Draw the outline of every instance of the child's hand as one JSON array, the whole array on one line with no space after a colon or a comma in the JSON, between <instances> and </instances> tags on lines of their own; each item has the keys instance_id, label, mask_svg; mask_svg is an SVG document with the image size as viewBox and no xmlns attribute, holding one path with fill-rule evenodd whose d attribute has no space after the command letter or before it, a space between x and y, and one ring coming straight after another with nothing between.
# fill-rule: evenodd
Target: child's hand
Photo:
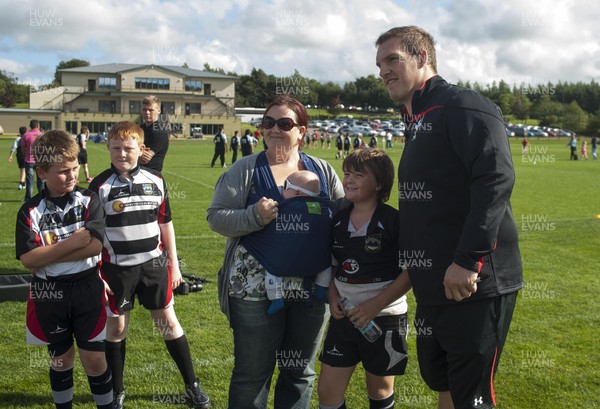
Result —
<instances>
[{"instance_id":1,"label":"child's hand","mask_svg":"<svg viewBox=\"0 0 600 409\"><path fill-rule=\"evenodd\" d=\"M114 295L114 294L110 288L110 287L107 282L103 279L101 275L100 274L100 279L101 279L104 285L105 302L108 303L109 295Z\"/></svg>"},{"instance_id":2,"label":"child's hand","mask_svg":"<svg viewBox=\"0 0 600 409\"><path fill-rule=\"evenodd\" d=\"M365 328L377 315L381 310L378 305L374 298L372 298L361 303L348 313L348 317L353 324L358 328Z\"/></svg>"},{"instance_id":3,"label":"child's hand","mask_svg":"<svg viewBox=\"0 0 600 409\"><path fill-rule=\"evenodd\" d=\"M86 247L90 244L92 240L92 236L89 230L83 227L75 231L68 239L70 242L70 244L74 246L73 249L77 249Z\"/></svg>"},{"instance_id":4,"label":"child's hand","mask_svg":"<svg viewBox=\"0 0 600 409\"><path fill-rule=\"evenodd\" d=\"M183 279L179 266L179 263L169 263L169 269L171 280L172 287L173 291L175 289L182 283Z\"/></svg>"},{"instance_id":5,"label":"child's hand","mask_svg":"<svg viewBox=\"0 0 600 409\"><path fill-rule=\"evenodd\" d=\"M328 296L330 308L330 312L333 318L339 320L345 318L345 313L342 306L339 301L340 299L339 293L334 283L330 283L328 290Z\"/></svg>"}]
</instances>

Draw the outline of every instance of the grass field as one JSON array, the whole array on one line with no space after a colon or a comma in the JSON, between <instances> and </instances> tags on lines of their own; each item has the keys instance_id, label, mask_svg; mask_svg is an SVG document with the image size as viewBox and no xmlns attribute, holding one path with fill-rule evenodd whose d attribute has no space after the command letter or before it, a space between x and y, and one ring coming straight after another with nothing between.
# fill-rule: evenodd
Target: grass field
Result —
<instances>
[{"instance_id":1,"label":"grass field","mask_svg":"<svg viewBox=\"0 0 600 409\"><path fill-rule=\"evenodd\" d=\"M522 158L518 141L514 141L512 147L517 176L512 202L515 218L519 229L526 284L520 294L514 319L495 383L500 409L600 408L600 350L598 346L600 329L600 161L570 161L566 141L531 141L531 153ZM197 371L216 409L226 408L228 383L233 363L232 335L225 318L217 306L216 273L222 260L225 239L209 230L205 217L215 183L223 169L209 166L213 144L201 141L172 141L163 173L168 182L179 253L183 260L183 271L210 279L202 292L176 297L176 311L189 340ZM7 302L0 305L0 353L2 365L0 372L0 408L51 408L46 348L26 346L25 341L25 303ZM126 408L171 408L180 398L182 383L176 368L170 359L159 334L153 327L147 311L137 307L133 312L129 335L125 380L127 388ZM14 254L14 234L15 216L25 192L17 190L18 172L16 164L8 164L4 158L0 164L0 219L4 227L0 231L0 274L24 271ZM435 396L423 383L419 374L415 351L415 335L413 330L408 336L410 352L407 373L396 381L396 408L435 408ZM356 372L347 395L347 403L350 408L368 408L362 371ZM81 365L77 364L75 371L75 408L94 408ZM105 146L92 144L88 150L92 176L108 167L109 161ZM334 159L335 150L310 149L306 152L328 159L341 174L341 161ZM7 155L12 140L1 139L0 151ZM399 160L401 148L398 143L390 152L396 164ZM409 315L414 312L414 297L409 295ZM397 205L396 191L389 203ZM312 407L317 408L315 391Z\"/></svg>"}]
</instances>

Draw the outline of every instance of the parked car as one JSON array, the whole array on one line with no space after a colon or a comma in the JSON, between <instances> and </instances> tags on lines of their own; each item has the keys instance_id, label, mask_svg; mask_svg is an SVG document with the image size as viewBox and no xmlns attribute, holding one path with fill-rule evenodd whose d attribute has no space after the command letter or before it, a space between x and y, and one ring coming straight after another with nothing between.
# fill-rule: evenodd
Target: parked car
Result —
<instances>
[{"instance_id":1,"label":"parked car","mask_svg":"<svg viewBox=\"0 0 600 409\"><path fill-rule=\"evenodd\" d=\"M203 132L201 127L194 127L192 128L191 129L191 138L198 139L203 139Z\"/></svg>"},{"instance_id":2,"label":"parked car","mask_svg":"<svg viewBox=\"0 0 600 409\"><path fill-rule=\"evenodd\" d=\"M538 129L532 128L528 130L528 136L540 136L545 137L549 135L545 132Z\"/></svg>"},{"instance_id":3,"label":"parked car","mask_svg":"<svg viewBox=\"0 0 600 409\"><path fill-rule=\"evenodd\" d=\"M107 132L100 132L91 138L94 142L95 143L107 143L108 137L108 136Z\"/></svg>"}]
</instances>

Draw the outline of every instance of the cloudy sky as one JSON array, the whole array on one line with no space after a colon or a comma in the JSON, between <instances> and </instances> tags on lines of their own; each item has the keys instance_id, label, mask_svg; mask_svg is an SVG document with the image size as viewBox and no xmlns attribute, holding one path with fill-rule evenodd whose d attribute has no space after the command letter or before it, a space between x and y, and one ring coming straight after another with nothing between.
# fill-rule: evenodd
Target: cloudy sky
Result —
<instances>
[{"instance_id":1,"label":"cloudy sky","mask_svg":"<svg viewBox=\"0 0 600 409\"><path fill-rule=\"evenodd\" d=\"M374 42L379 34L394 26L419 25L435 36L437 43L438 72L452 83L461 80L486 84L503 79L510 84L568 81L600 81L600 6L597 0L307 0L140 0L133 2L110 0L0 0L0 69L13 73L21 82L36 85L50 82L59 61L75 58L87 60L93 65L116 62L145 64L182 65L185 61L192 68L202 69L205 64L248 75L253 67L279 77L291 75L296 68L302 75L322 81L342 82L376 73Z\"/></svg>"}]
</instances>

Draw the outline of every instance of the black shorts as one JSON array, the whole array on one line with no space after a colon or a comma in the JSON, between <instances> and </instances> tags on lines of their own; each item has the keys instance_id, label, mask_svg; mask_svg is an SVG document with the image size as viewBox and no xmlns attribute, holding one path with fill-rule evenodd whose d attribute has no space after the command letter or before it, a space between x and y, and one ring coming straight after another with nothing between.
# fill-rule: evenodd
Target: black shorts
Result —
<instances>
[{"instance_id":1,"label":"black shorts","mask_svg":"<svg viewBox=\"0 0 600 409\"><path fill-rule=\"evenodd\" d=\"M81 349L92 350L102 350L105 337L107 315L105 305L104 284L96 271L92 274L86 273L73 276L72 280L58 281L51 281L33 277L31 284L27 307L26 329L27 343L35 345L63 345L58 355L62 355L73 344L73 336Z\"/></svg>"},{"instance_id":2,"label":"black shorts","mask_svg":"<svg viewBox=\"0 0 600 409\"><path fill-rule=\"evenodd\" d=\"M21 169L25 168L25 161L23 155L18 155L16 156L17 162L19 169Z\"/></svg>"},{"instance_id":3,"label":"black shorts","mask_svg":"<svg viewBox=\"0 0 600 409\"><path fill-rule=\"evenodd\" d=\"M365 370L377 376L403 375L407 364L407 344L406 340L407 328L407 318L406 314L399 315L375 317L375 321L384 332L376 341L372 343L365 339L358 329L346 318L338 320L331 317L320 356L320 361L333 367L351 367L361 362Z\"/></svg>"},{"instance_id":4,"label":"black shorts","mask_svg":"<svg viewBox=\"0 0 600 409\"><path fill-rule=\"evenodd\" d=\"M161 256L135 266L121 266L105 263L102 267L102 275L109 285L113 293L109 294L108 315L114 317L122 314L133 309L136 294L141 305L150 310L164 309L173 304L173 296L170 275L167 268L167 260L165 256Z\"/></svg>"},{"instance_id":5,"label":"black shorts","mask_svg":"<svg viewBox=\"0 0 600 409\"><path fill-rule=\"evenodd\" d=\"M87 151L80 151L78 154L78 163L81 164L87 164L88 162Z\"/></svg>"},{"instance_id":6,"label":"black shorts","mask_svg":"<svg viewBox=\"0 0 600 409\"><path fill-rule=\"evenodd\" d=\"M338 144L336 145L338 150L341 151L342 151L343 147L343 146L342 144Z\"/></svg>"},{"instance_id":7,"label":"black shorts","mask_svg":"<svg viewBox=\"0 0 600 409\"><path fill-rule=\"evenodd\" d=\"M447 306L417 306L415 320L417 352L421 374L425 382L431 389L439 392L450 391L456 409L472 408L483 409L495 407L493 380L506 338L516 302L517 292L501 296Z\"/></svg>"}]
</instances>

